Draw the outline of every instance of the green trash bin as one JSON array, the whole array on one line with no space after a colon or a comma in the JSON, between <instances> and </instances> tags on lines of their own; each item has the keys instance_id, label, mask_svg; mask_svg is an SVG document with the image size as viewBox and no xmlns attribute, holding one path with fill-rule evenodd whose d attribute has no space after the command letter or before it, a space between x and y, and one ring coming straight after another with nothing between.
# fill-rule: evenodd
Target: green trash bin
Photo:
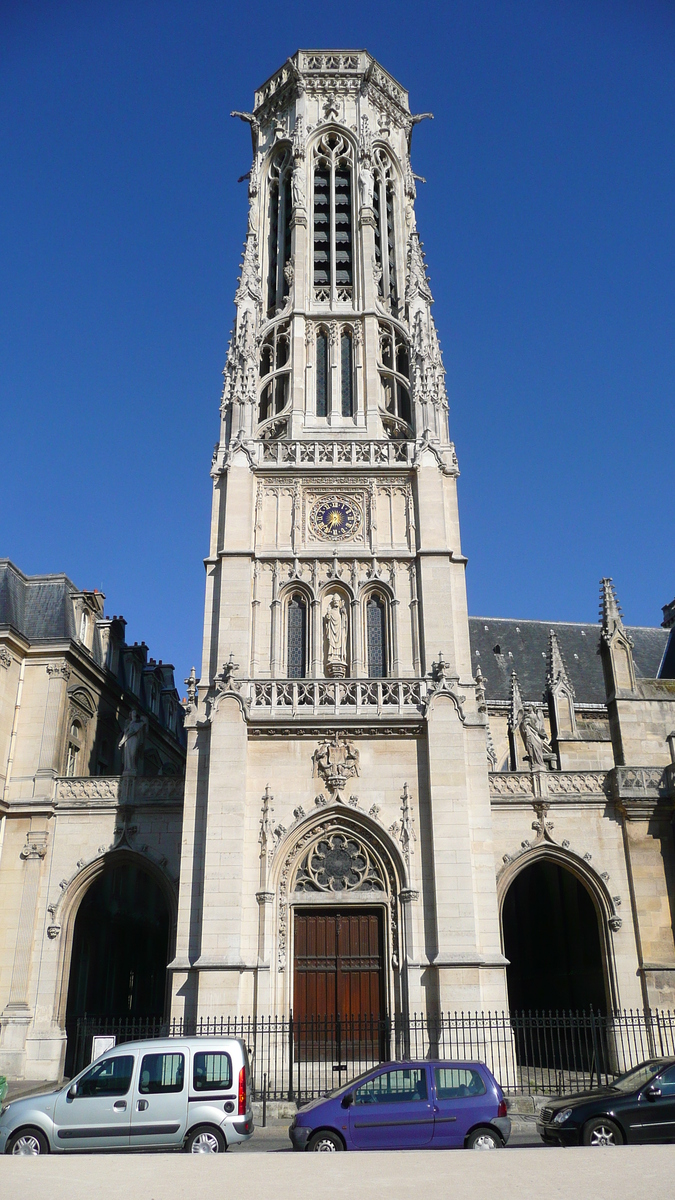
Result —
<instances>
[{"instance_id":1,"label":"green trash bin","mask_svg":"<svg viewBox=\"0 0 675 1200\"><path fill-rule=\"evenodd\" d=\"M3 1102L7 1092L8 1086L7 1080L5 1076L0 1076L0 1104Z\"/></svg>"}]
</instances>

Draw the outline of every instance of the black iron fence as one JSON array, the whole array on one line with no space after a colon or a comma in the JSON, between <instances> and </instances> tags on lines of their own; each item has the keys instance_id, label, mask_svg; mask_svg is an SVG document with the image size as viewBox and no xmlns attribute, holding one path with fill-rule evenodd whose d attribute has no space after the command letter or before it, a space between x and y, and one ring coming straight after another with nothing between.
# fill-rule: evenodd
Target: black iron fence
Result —
<instances>
[{"instance_id":1,"label":"black iron fence","mask_svg":"<svg viewBox=\"0 0 675 1200\"><path fill-rule=\"evenodd\" d=\"M160 1019L81 1017L77 1023L73 1075L91 1062L95 1037L114 1037L116 1043L163 1037L188 1036L236 1036L245 1040L251 1061L254 1099L302 1101L324 1094L383 1061L432 1059L485 1061L505 1091L511 1094L565 1094L606 1083L651 1056L675 1056L675 1012L656 1010L625 1010L608 1015L580 1012L445 1013L435 1017L414 1014L408 1018L312 1018L299 1021L290 1017L230 1017L164 1021Z\"/></svg>"}]
</instances>

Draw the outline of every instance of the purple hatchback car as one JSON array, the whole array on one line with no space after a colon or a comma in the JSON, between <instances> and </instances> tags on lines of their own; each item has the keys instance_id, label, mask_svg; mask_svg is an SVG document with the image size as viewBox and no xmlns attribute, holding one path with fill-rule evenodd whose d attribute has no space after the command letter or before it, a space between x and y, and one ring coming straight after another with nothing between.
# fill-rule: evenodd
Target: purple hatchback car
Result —
<instances>
[{"instance_id":1,"label":"purple hatchback car","mask_svg":"<svg viewBox=\"0 0 675 1200\"><path fill-rule=\"evenodd\" d=\"M502 1090L485 1064L479 1062L426 1061L384 1064L361 1075L324 1098L312 1101L300 1109L290 1127L289 1134L294 1149L327 1152L362 1149L438 1149L451 1148L496 1149L505 1146L512 1131Z\"/></svg>"}]
</instances>

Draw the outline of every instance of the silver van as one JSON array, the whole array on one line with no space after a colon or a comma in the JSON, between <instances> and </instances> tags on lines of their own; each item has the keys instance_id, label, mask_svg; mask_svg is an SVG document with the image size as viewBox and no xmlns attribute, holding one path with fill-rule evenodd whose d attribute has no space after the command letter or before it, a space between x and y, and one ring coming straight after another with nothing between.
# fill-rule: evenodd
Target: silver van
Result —
<instances>
[{"instance_id":1,"label":"silver van","mask_svg":"<svg viewBox=\"0 0 675 1200\"><path fill-rule=\"evenodd\" d=\"M222 1153L232 1144L249 1139L254 1129L251 1101L251 1075L246 1047L242 1039L204 1037L159 1039L121 1044L108 1051L66 1085L52 1093L18 1099L0 1109L0 1153L32 1155L78 1150L182 1148L190 1153Z\"/></svg>"}]
</instances>

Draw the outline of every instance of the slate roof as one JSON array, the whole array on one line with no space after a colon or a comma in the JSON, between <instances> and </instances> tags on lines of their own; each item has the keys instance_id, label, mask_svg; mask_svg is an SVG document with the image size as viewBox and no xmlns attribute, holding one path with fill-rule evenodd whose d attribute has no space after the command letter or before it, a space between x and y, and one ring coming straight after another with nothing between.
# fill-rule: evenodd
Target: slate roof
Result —
<instances>
[{"instance_id":1,"label":"slate roof","mask_svg":"<svg viewBox=\"0 0 675 1200\"><path fill-rule=\"evenodd\" d=\"M509 700L511 673L515 670L523 700L533 702L540 701L545 688L549 638L549 630L555 630L574 689L576 704L605 704L605 692L601 660L599 655L600 625L510 619L469 617L472 665L474 672L479 665L486 680L487 700ZM669 633L660 627L625 627L634 641L633 656L637 677L657 678Z\"/></svg>"},{"instance_id":2,"label":"slate roof","mask_svg":"<svg viewBox=\"0 0 675 1200\"><path fill-rule=\"evenodd\" d=\"M0 559L0 626L11 625L30 642L46 640L61 640L75 636L73 611L68 597L79 590L65 574L26 577L13 563L6 559Z\"/></svg>"}]
</instances>

